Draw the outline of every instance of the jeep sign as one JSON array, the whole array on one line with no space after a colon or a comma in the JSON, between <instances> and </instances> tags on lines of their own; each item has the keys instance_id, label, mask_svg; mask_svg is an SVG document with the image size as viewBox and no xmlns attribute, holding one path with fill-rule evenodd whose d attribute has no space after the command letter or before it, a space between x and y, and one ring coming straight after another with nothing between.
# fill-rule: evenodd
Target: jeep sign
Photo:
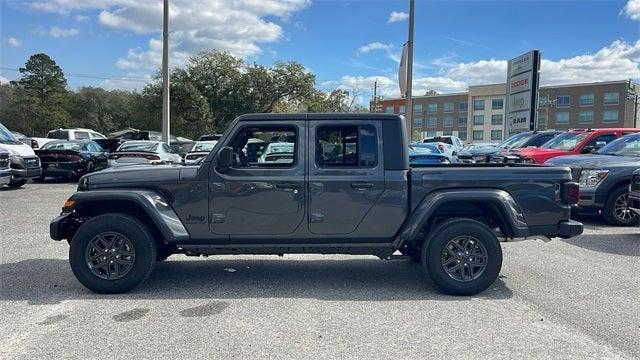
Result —
<instances>
[{"instance_id":1,"label":"jeep sign","mask_svg":"<svg viewBox=\"0 0 640 360\"><path fill-rule=\"evenodd\" d=\"M508 66L506 93L506 110L505 133L506 137L513 133L530 130L535 130L536 126L537 103L539 80L539 76L540 54L538 50L533 50L509 61Z\"/></svg>"}]
</instances>

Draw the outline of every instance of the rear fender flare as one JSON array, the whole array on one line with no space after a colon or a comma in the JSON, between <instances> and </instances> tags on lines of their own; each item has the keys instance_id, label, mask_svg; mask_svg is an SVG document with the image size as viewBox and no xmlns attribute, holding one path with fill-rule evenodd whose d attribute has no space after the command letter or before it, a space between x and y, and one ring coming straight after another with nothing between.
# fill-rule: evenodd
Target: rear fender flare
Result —
<instances>
[{"instance_id":1,"label":"rear fender flare","mask_svg":"<svg viewBox=\"0 0 640 360\"><path fill-rule=\"evenodd\" d=\"M450 189L434 191L425 197L412 213L397 237L394 241L395 248L400 248L406 241L410 241L417 238L428 220L439 206L451 202L477 202L490 203L498 208L501 213L507 226L509 227L515 237L525 237L529 235L529 230L523 215L517 203L509 193L500 189Z\"/></svg>"}]
</instances>

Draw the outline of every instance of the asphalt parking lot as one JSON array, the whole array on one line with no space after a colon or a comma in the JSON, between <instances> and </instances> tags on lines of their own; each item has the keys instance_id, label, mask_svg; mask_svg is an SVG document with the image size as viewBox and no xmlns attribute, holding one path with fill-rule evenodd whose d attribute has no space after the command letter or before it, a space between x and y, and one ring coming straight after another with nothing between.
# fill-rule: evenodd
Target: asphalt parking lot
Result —
<instances>
[{"instance_id":1,"label":"asphalt parking lot","mask_svg":"<svg viewBox=\"0 0 640 360\"><path fill-rule=\"evenodd\" d=\"M69 183L28 184L21 189L0 191L0 308L2 315L0 358L309 358L529 358L640 358L640 228L613 228L595 219L586 219L586 234L570 240L536 241L503 244L505 262L500 279L492 288L477 296L465 298L440 295L424 277L419 266L408 261L381 261L373 257L307 255L188 258L179 254L158 265L148 281L127 295L95 295L81 286L72 275L67 260L68 244L49 240L48 224L77 185Z\"/></svg>"}]
</instances>

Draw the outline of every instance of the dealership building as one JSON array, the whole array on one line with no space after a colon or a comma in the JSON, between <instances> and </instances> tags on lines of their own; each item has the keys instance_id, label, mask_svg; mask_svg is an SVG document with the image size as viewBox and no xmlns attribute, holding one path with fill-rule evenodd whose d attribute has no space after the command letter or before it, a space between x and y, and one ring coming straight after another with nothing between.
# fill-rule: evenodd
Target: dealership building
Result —
<instances>
[{"instance_id":1,"label":"dealership building","mask_svg":"<svg viewBox=\"0 0 640 360\"><path fill-rule=\"evenodd\" d=\"M580 128L640 127L637 93L638 86L630 81L603 82L539 87L539 93L537 130L562 130ZM498 142L509 136L505 131L505 106L506 88L505 84L493 84L489 85L470 86L467 92L413 97L414 109L414 118L413 123L414 137L427 137L441 135L455 135L467 142ZM405 98L389 98L370 103L370 111L390 113L405 114Z\"/></svg>"}]
</instances>

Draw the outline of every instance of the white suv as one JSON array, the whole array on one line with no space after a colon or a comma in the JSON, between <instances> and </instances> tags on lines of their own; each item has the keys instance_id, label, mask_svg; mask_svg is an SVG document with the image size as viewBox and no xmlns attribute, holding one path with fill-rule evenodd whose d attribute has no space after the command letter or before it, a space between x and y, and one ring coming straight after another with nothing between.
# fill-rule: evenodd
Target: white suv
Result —
<instances>
[{"instance_id":1,"label":"white suv","mask_svg":"<svg viewBox=\"0 0 640 360\"><path fill-rule=\"evenodd\" d=\"M46 137L47 138L31 137L20 138L20 140L29 145L34 149L39 149L47 143L56 140L84 140L107 139L104 135L97 132L91 129L80 128L62 129L63 128L49 131Z\"/></svg>"}]
</instances>

